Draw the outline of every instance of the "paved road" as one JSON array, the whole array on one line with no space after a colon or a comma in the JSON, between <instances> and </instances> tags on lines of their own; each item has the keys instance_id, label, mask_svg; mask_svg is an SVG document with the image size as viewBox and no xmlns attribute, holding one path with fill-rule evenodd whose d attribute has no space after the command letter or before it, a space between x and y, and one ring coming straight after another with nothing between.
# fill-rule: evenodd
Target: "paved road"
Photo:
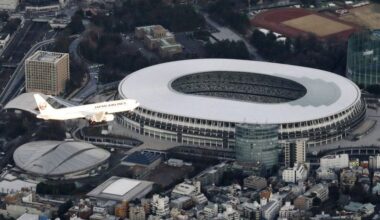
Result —
<instances>
[{"instance_id":1,"label":"paved road","mask_svg":"<svg viewBox=\"0 0 380 220\"><path fill-rule=\"evenodd\" d=\"M208 25L212 26L214 28L219 32L215 33L212 33L212 35L219 39L217 40L222 40L226 39L234 41L239 41L239 40L243 41L247 48L251 56L255 58L255 60L259 61L263 61L263 59L257 52L256 48L253 47L244 37L237 33L233 30L227 27L223 26L220 25L212 20L207 13L203 12L200 12L204 17Z\"/></svg>"},{"instance_id":2,"label":"paved road","mask_svg":"<svg viewBox=\"0 0 380 220\"><path fill-rule=\"evenodd\" d=\"M331 144L321 146L313 147L308 148L308 152L311 153L316 153L322 151L326 151L334 149L337 149L339 146L341 149L345 148L367 146L379 146L380 148L380 133L379 135L380 127L380 109L376 111L376 110L371 109L367 108L367 118L369 119L376 120L377 122L374 129L368 134L364 136L360 139L356 141L352 141L344 139L340 141L335 142Z\"/></svg>"},{"instance_id":3,"label":"paved road","mask_svg":"<svg viewBox=\"0 0 380 220\"><path fill-rule=\"evenodd\" d=\"M70 45L69 47L69 51L71 58L76 60L78 62L84 62L87 66L89 70L89 75L88 73L89 78L83 88L81 88L79 92L73 96L70 100L77 103L80 103L89 96L96 92L97 91L98 79L100 68L99 64L94 64L82 58L78 52L78 50L79 44L82 39L81 35L80 37L76 38Z\"/></svg>"},{"instance_id":4,"label":"paved road","mask_svg":"<svg viewBox=\"0 0 380 220\"><path fill-rule=\"evenodd\" d=\"M55 38L39 42L33 45L32 47L25 55L14 72L10 80L7 84L0 96L0 104L4 106L6 103L21 93L25 83L24 79L25 77L25 71L24 64L26 59L42 47L47 45L50 44L54 43L55 39L53 39ZM73 35L69 37L76 37L79 35Z\"/></svg>"},{"instance_id":5,"label":"paved road","mask_svg":"<svg viewBox=\"0 0 380 220\"><path fill-rule=\"evenodd\" d=\"M0 96L0 105L4 105L13 98L20 94L24 83L25 72L24 63L27 58L40 48L45 45L50 44L54 42L54 39L48 39L50 40L43 41L36 44L27 52L14 72L10 80L7 84Z\"/></svg>"}]
</instances>

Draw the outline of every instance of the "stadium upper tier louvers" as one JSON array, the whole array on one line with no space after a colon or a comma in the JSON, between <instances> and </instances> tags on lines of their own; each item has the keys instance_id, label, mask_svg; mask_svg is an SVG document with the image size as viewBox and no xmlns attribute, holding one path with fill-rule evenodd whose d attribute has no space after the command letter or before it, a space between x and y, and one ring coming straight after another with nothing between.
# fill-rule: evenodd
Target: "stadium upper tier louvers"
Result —
<instances>
[{"instance_id":1,"label":"stadium upper tier louvers","mask_svg":"<svg viewBox=\"0 0 380 220\"><path fill-rule=\"evenodd\" d=\"M361 98L360 90L352 81L335 74L320 70L296 66L263 62L223 59L197 59L160 64L137 71L127 76L119 85L119 95L123 98L132 98L138 100L141 106L132 112L124 113L117 117L119 123L138 133L158 139L181 143L179 145L198 146L210 149L233 150L235 142L235 125L239 123L258 124L279 124L279 139L284 140L298 138L308 138L308 146L318 146L342 139L347 133L351 129L361 122L365 116L365 105Z\"/></svg>"}]
</instances>

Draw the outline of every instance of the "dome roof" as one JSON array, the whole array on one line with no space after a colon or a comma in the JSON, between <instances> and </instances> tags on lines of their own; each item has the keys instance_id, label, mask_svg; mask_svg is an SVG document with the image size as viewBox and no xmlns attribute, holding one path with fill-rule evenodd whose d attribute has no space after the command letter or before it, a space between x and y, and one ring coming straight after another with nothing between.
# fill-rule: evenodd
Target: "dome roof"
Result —
<instances>
[{"instance_id":1,"label":"dome roof","mask_svg":"<svg viewBox=\"0 0 380 220\"><path fill-rule=\"evenodd\" d=\"M84 142L64 141L36 141L27 143L19 147L14 153L13 157L17 166L25 171L39 175L48 176L64 175L91 169L105 162L110 157L110 153L107 151L90 144Z\"/></svg>"}]
</instances>

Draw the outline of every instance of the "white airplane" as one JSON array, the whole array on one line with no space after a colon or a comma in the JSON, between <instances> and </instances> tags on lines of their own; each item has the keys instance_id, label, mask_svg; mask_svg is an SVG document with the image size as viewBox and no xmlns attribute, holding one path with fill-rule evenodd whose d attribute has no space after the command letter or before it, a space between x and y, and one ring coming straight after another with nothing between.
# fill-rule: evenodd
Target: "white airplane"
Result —
<instances>
[{"instance_id":1,"label":"white airplane","mask_svg":"<svg viewBox=\"0 0 380 220\"><path fill-rule=\"evenodd\" d=\"M139 103L135 100L131 99L118 100L114 101L103 102L78 106L62 108L58 109L53 108L42 96L38 94L33 94L38 107L40 114L37 115L37 118L48 120L66 120L71 119L84 118L93 122L113 121L114 116L112 113L131 111L138 107Z\"/></svg>"}]
</instances>

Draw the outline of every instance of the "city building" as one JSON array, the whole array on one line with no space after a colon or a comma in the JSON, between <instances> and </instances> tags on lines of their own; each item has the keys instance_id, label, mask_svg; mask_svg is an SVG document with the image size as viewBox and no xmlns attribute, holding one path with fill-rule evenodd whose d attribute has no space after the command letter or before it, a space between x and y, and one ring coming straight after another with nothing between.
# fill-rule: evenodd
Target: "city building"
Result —
<instances>
[{"instance_id":1,"label":"city building","mask_svg":"<svg viewBox=\"0 0 380 220\"><path fill-rule=\"evenodd\" d=\"M56 206L50 203L46 203L41 201L37 199L35 192L31 192L27 190L13 194L7 194L3 199L4 202L2 207L0 209L0 214L4 216L16 218L16 219L24 215L25 213L30 214L23 217L32 217L36 215L42 218L39 219L49 219L53 216L51 215L58 210L58 206Z\"/></svg>"},{"instance_id":2,"label":"city building","mask_svg":"<svg viewBox=\"0 0 380 220\"><path fill-rule=\"evenodd\" d=\"M0 49L3 49L5 47L8 42L10 38L10 34L8 33L1 33L0 36Z\"/></svg>"},{"instance_id":3,"label":"city building","mask_svg":"<svg viewBox=\"0 0 380 220\"><path fill-rule=\"evenodd\" d=\"M357 178L356 173L349 169L344 169L340 174L340 185L343 190L349 190L355 185Z\"/></svg>"},{"instance_id":4,"label":"city building","mask_svg":"<svg viewBox=\"0 0 380 220\"><path fill-rule=\"evenodd\" d=\"M49 95L58 95L63 93L65 89L66 83L70 77L69 58L69 54L65 53L59 53L43 51L36 51L33 55L26 59L25 64L25 86L27 92L37 92Z\"/></svg>"},{"instance_id":5,"label":"city building","mask_svg":"<svg viewBox=\"0 0 380 220\"><path fill-rule=\"evenodd\" d=\"M192 182L186 181L177 185L176 185L172 191L171 196L173 198L178 198L182 196L189 196L191 197L200 194L201 190L201 186L199 181Z\"/></svg>"},{"instance_id":6,"label":"city building","mask_svg":"<svg viewBox=\"0 0 380 220\"><path fill-rule=\"evenodd\" d=\"M24 144L17 148L13 154L13 158L17 167L21 169L30 175L37 176L49 179L75 179L93 176L108 168L108 160L110 156L109 152L105 150L84 142L68 141L37 141Z\"/></svg>"},{"instance_id":7,"label":"city building","mask_svg":"<svg viewBox=\"0 0 380 220\"><path fill-rule=\"evenodd\" d=\"M34 192L36 191L36 187L38 183L37 181L29 180L31 179L19 178L9 173L5 174L7 175L2 176L2 180L0 182L0 193L9 194L20 192L24 190L28 190Z\"/></svg>"},{"instance_id":8,"label":"city building","mask_svg":"<svg viewBox=\"0 0 380 220\"><path fill-rule=\"evenodd\" d=\"M40 216L35 214L30 214L26 213L24 214L18 218L16 219L19 220L39 220L40 218Z\"/></svg>"},{"instance_id":9,"label":"city building","mask_svg":"<svg viewBox=\"0 0 380 220\"><path fill-rule=\"evenodd\" d=\"M349 78L357 84L364 87L380 83L380 61L378 57L380 56L380 30L365 30L360 32L352 34L349 39L348 43L347 56L347 77Z\"/></svg>"},{"instance_id":10,"label":"city building","mask_svg":"<svg viewBox=\"0 0 380 220\"><path fill-rule=\"evenodd\" d=\"M373 170L375 170L380 169L380 156L378 153L377 155L371 156L369 156L369 168Z\"/></svg>"},{"instance_id":11,"label":"city building","mask_svg":"<svg viewBox=\"0 0 380 220\"><path fill-rule=\"evenodd\" d=\"M154 194L151 203L151 210L152 214L158 217L164 218L168 216L170 214L169 201L169 197L161 197L160 195L156 194Z\"/></svg>"},{"instance_id":12,"label":"city building","mask_svg":"<svg viewBox=\"0 0 380 220\"><path fill-rule=\"evenodd\" d=\"M305 139L297 139L295 140L291 140L285 141L281 143L284 152L284 156L285 166L288 167L293 167L295 163L299 163L297 164L304 163L306 160L306 144L307 140Z\"/></svg>"},{"instance_id":13,"label":"city building","mask_svg":"<svg viewBox=\"0 0 380 220\"><path fill-rule=\"evenodd\" d=\"M318 179L325 180L331 180L331 181L339 179L338 178L338 177L334 170L330 168L326 169L318 168L316 171L316 176Z\"/></svg>"},{"instance_id":14,"label":"city building","mask_svg":"<svg viewBox=\"0 0 380 220\"><path fill-rule=\"evenodd\" d=\"M337 170L349 167L349 158L348 154L340 154L336 155L327 155L320 158L320 168L323 169L332 169Z\"/></svg>"},{"instance_id":15,"label":"city building","mask_svg":"<svg viewBox=\"0 0 380 220\"><path fill-rule=\"evenodd\" d=\"M132 166L138 165L141 166L146 167L150 169L154 169L156 167L160 164L162 160L162 156L160 153L145 151L136 151L132 153L123 158L121 162L123 165Z\"/></svg>"},{"instance_id":16,"label":"city building","mask_svg":"<svg viewBox=\"0 0 380 220\"><path fill-rule=\"evenodd\" d=\"M177 167L182 167L184 165L184 161L179 159L171 158L167 160L167 164L170 166Z\"/></svg>"},{"instance_id":17,"label":"city building","mask_svg":"<svg viewBox=\"0 0 380 220\"><path fill-rule=\"evenodd\" d=\"M142 39L146 47L152 50L157 49L161 57L170 57L176 54L182 53L182 45L176 42L174 34L171 33L166 29L160 25L150 25L152 26L136 27L135 30L135 35L138 39Z\"/></svg>"},{"instance_id":18,"label":"city building","mask_svg":"<svg viewBox=\"0 0 380 220\"><path fill-rule=\"evenodd\" d=\"M262 215L261 214L261 208L260 204L256 201L252 202L254 203L248 203L246 202L242 204L242 216L240 217L247 219L257 220L261 220Z\"/></svg>"},{"instance_id":19,"label":"city building","mask_svg":"<svg viewBox=\"0 0 380 220\"><path fill-rule=\"evenodd\" d=\"M262 217L266 220L274 220L278 214L281 206L281 202L277 200L271 200L265 204L262 204Z\"/></svg>"},{"instance_id":20,"label":"city building","mask_svg":"<svg viewBox=\"0 0 380 220\"><path fill-rule=\"evenodd\" d=\"M302 210L308 210L312 208L313 202L313 198L302 195L298 196L294 201L294 204L295 208Z\"/></svg>"},{"instance_id":21,"label":"city building","mask_svg":"<svg viewBox=\"0 0 380 220\"><path fill-rule=\"evenodd\" d=\"M199 181L200 182L202 187L210 185L217 185L221 182L223 175L227 168L227 164L223 162L223 163L218 164L203 171L193 178L195 181Z\"/></svg>"},{"instance_id":22,"label":"city building","mask_svg":"<svg viewBox=\"0 0 380 220\"><path fill-rule=\"evenodd\" d=\"M249 176L243 180L244 187L251 188L249 189L259 190L263 189L267 187L267 182L266 178L257 176Z\"/></svg>"},{"instance_id":23,"label":"city building","mask_svg":"<svg viewBox=\"0 0 380 220\"><path fill-rule=\"evenodd\" d=\"M375 211L375 205L374 205L370 203L362 204L363 203L354 202L350 201L350 202L348 205L344 206L344 210L351 212L358 213L359 213L363 216L361 217L366 217L372 215Z\"/></svg>"},{"instance_id":24,"label":"city building","mask_svg":"<svg viewBox=\"0 0 380 220\"><path fill-rule=\"evenodd\" d=\"M327 200L329 197L329 191L328 186L329 185L320 183L311 187L304 195L309 197L314 196L318 198L323 202Z\"/></svg>"},{"instance_id":25,"label":"city building","mask_svg":"<svg viewBox=\"0 0 380 220\"><path fill-rule=\"evenodd\" d=\"M0 2L0 10L15 11L17 8L19 4L19 0L3 0L1 1Z\"/></svg>"},{"instance_id":26,"label":"city building","mask_svg":"<svg viewBox=\"0 0 380 220\"><path fill-rule=\"evenodd\" d=\"M241 164L252 164L254 165L259 164L263 165L266 169L270 169L274 166L278 164L279 147L278 142L278 125L259 125L239 124L236 125L235 136L236 145L235 146L236 157L236 161Z\"/></svg>"},{"instance_id":27,"label":"city building","mask_svg":"<svg viewBox=\"0 0 380 220\"><path fill-rule=\"evenodd\" d=\"M238 212L231 207L233 206L228 205L223 213L223 219L228 220L240 220L240 216L239 212Z\"/></svg>"},{"instance_id":28,"label":"city building","mask_svg":"<svg viewBox=\"0 0 380 220\"><path fill-rule=\"evenodd\" d=\"M170 202L170 207L176 208L179 209L186 209L192 206L193 205L193 201L191 197L187 196L183 196L176 199L172 199Z\"/></svg>"},{"instance_id":29,"label":"city building","mask_svg":"<svg viewBox=\"0 0 380 220\"><path fill-rule=\"evenodd\" d=\"M292 203L287 201L280 209L279 214L279 219L295 219L300 216L300 210L296 209L294 205L292 205L290 204Z\"/></svg>"},{"instance_id":30,"label":"city building","mask_svg":"<svg viewBox=\"0 0 380 220\"><path fill-rule=\"evenodd\" d=\"M295 167L290 167L283 170L282 174L282 178L284 182L291 183L295 183L299 181L304 181L307 179L308 175L308 169L305 164L299 164L295 163L294 166Z\"/></svg>"},{"instance_id":31,"label":"city building","mask_svg":"<svg viewBox=\"0 0 380 220\"><path fill-rule=\"evenodd\" d=\"M54 18L50 20L49 19L49 24L51 28L56 29L63 29L67 27L67 25L72 21L68 18Z\"/></svg>"},{"instance_id":32,"label":"city building","mask_svg":"<svg viewBox=\"0 0 380 220\"><path fill-rule=\"evenodd\" d=\"M172 62L152 66L142 69L130 74L119 83L119 98L133 98L139 101L140 106L132 112L121 113L117 117L117 122L131 131L128 135L135 133L155 139L180 145L194 153L209 150L202 155L235 158L235 151L236 125L241 124L272 125L278 125L278 140L285 140L307 138L307 147L314 147L334 142L340 140L347 135L347 131L354 127L364 119L366 108L361 98L360 89L351 81L336 74L310 68L272 63L225 59L197 59Z\"/></svg>"},{"instance_id":33,"label":"city building","mask_svg":"<svg viewBox=\"0 0 380 220\"><path fill-rule=\"evenodd\" d=\"M129 219L132 220L143 220L147 219L145 217L146 214L144 208L140 206L131 206L133 207L129 207Z\"/></svg>"},{"instance_id":34,"label":"city building","mask_svg":"<svg viewBox=\"0 0 380 220\"><path fill-rule=\"evenodd\" d=\"M115 201L119 202L126 201L128 202L135 199L140 199L146 196L152 189L153 183L148 181L138 180L119 177L113 176L98 186L87 194L88 197L100 200L107 201Z\"/></svg>"}]
</instances>

